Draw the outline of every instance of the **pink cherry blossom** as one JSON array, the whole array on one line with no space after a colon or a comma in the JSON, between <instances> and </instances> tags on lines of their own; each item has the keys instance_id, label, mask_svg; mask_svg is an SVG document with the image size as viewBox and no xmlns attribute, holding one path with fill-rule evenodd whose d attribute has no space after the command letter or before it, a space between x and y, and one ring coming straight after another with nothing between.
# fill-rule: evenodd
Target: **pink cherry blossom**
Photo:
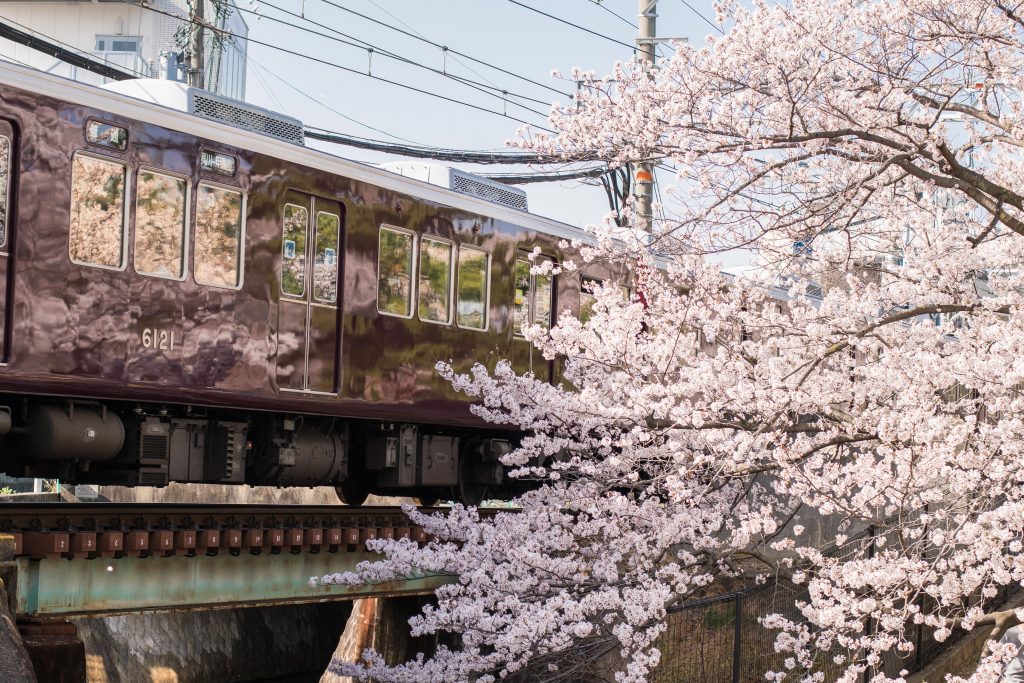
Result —
<instances>
[{"instance_id":1,"label":"pink cherry blossom","mask_svg":"<svg viewBox=\"0 0 1024 683\"><path fill-rule=\"evenodd\" d=\"M555 135L526 131L515 144L570 159L603 159L614 165L654 159L663 169L663 202L645 234L622 233L610 218L559 277L573 277L599 261L621 264L638 295L623 302L616 282L598 288L592 317L584 324L565 311L551 330L530 329L527 336L547 358L560 358L564 382L552 386L503 362L459 375L443 363L438 369L486 421L519 427L525 436L504 462L516 476L536 480L536 488L517 499L518 510L484 518L458 505L447 515L408 514L438 539L421 548L406 540L375 542L385 559L320 581L350 583L385 581L419 572L456 576L410 624L415 634L448 632L460 635L462 647L390 667L373 653L345 673L379 681L489 681L528 668L540 677L581 675L598 660L622 683L646 681L659 662L668 609L727 577L790 576L810 591L797 620L764 614L784 664L766 680L816 681L809 668L820 655L846 667L842 681L904 681L878 666L886 652L913 653L912 624L933 626L940 641L957 628L989 627L996 637L1019 616L993 612L998 589L1024 581L1024 82L1024 7L998 0L797 0L780 6L757 0L749 8L723 3L717 10L732 28L700 49L684 45L652 71L632 63L615 65L609 78L579 72L577 100L551 112ZM1015 647L992 646L970 683L996 682ZM741 277L720 273L715 254L749 248L757 266Z\"/></svg>"}]
</instances>

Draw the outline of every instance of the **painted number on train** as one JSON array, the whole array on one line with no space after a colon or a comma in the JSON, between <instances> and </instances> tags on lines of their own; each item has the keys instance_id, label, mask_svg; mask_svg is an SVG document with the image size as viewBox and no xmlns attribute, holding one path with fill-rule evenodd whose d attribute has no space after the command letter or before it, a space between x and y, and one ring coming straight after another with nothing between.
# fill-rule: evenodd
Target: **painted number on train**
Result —
<instances>
[{"instance_id":1,"label":"painted number on train","mask_svg":"<svg viewBox=\"0 0 1024 683\"><path fill-rule=\"evenodd\" d=\"M141 333L141 340L143 348L165 350L173 350L175 347L175 336L173 330L169 330L157 328L144 328Z\"/></svg>"}]
</instances>

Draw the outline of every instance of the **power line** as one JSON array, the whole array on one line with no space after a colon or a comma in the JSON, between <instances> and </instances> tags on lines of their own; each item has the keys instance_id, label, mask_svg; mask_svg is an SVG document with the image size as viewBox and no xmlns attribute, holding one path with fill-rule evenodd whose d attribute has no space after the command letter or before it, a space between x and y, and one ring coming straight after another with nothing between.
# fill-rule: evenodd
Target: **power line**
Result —
<instances>
[{"instance_id":1,"label":"power line","mask_svg":"<svg viewBox=\"0 0 1024 683\"><path fill-rule=\"evenodd\" d=\"M695 13L702 20L720 33L724 35L725 31L717 24L711 21L686 0L680 0L683 4Z\"/></svg>"},{"instance_id":2,"label":"power line","mask_svg":"<svg viewBox=\"0 0 1024 683\"><path fill-rule=\"evenodd\" d=\"M635 29L638 28L637 24L610 9L610 8L603 4L602 0L587 0L597 6L626 23Z\"/></svg>"},{"instance_id":3,"label":"power line","mask_svg":"<svg viewBox=\"0 0 1024 683\"><path fill-rule=\"evenodd\" d=\"M369 0L373 5L409 30L416 34L419 38L425 38L421 33L417 31L411 26L389 11L374 0ZM456 56L453 56L453 60L460 64L465 68L494 87L495 83L479 72L468 65ZM443 54L447 57L447 51Z\"/></svg>"},{"instance_id":4,"label":"power line","mask_svg":"<svg viewBox=\"0 0 1024 683\"><path fill-rule=\"evenodd\" d=\"M554 132L547 128L504 112L494 110L450 97L441 94L375 75L305 54L246 36L240 36L226 30L205 24L205 27L222 35L233 39L244 40L250 43L264 46L278 51L344 71L366 77L398 87L479 111L502 117L549 132ZM191 24L199 24L194 20L190 19L146 5L138 4L137 0L125 0L130 4L142 7L152 12L164 15Z\"/></svg>"},{"instance_id":5,"label":"power line","mask_svg":"<svg viewBox=\"0 0 1024 683\"><path fill-rule=\"evenodd\" d=\"M590 34L628 48L631 50L635 49L635 45L631 45L611 37L581 26L570 21L556 16L525 4L516 0L507 0L511 3L554 20Z\"/></svg>"},{"instance_id":6,"label":"power line","mask_svg":"<svg viewBox=\"0 0 1024 683\"><path fill-rule=\"evenodd\" d=\"M486 95L500 99L544 118L547 113L536 110L514 101L508 100L507 95L547 106L550 102L505 90L491 84L483 84L473 80L435 68L385 49L314 20L276 5L265 0L261 0L261 4L283 13L300 19L337 35L330 35L266 14L262 14L256 11L236 6L237 10L349 46L362 50L371 50L374 55L380 55L448 78L484 93Z\"/></svg>"},{"instance_id":7,"label":"power line","mask_svg":"<svg viewBox=\"0 0 1024 683\"><path fill-rule=\"evenodd\" d=\"M307 126L305 130L306 137L318 140L364 149L417 158L427 158L445 161L481 164L552 164L594 160L593 156L582 156L573 158L517 152L484 152L465 150L454 150L435 147L412 145L403 145L352 136Z\"/></svg>"},{"instance_id":8,"label":"power line","mask_svg":"<svg viewBox=\"0 0 1024 683\"><path fill-rule=\"evenodd\" d=\"M453 150L416 145L401 145L341 134L307 126L304 132L307 137L353 147L417 158L428 158L436 160L482 164L549 164L588 160L583 157L575 159L517 152L484 152L464 150ZM0 21L0 36L31 48L54 56L65 62L65 57L73 58L75 65L92 72L117 80L129 80L135 78L132 74L112 68L91 57L70 52L56 46L47 40L15 30ZM605 172L600 167L563 172L540 174L507 174L494 176L498 181L510 184L553 181L585 177L595 177ZM290 87L295 88L260 64L254 64ZM336 113L360 125L367 126L328 107Z\"/></svg>"},{"instance_id":9,"label":"power line","mask_svg":"<svg viewBox=\"0 0 1024 683\"><path fill-rule=\"evenodd\" d=\"M277 80L297 94L326 109L340 117L360 126L392 138L415 144L415 142L358 120L349 116L293 85L277 74L255 60L250 55L246 58L253 63L256 67ZM269 88L267 93L271 93L271 97L274 97Z\"/></svg>"},{"instance_id":10,"label":"power line","mask_svg":"<svg viewBox=\"0 0 1024 683\"><path fill-rule=\"evenodd\" d=\"M423 37L396 27L388 23L353 10L330 0L321 0L326 4L351 14L385 27L407 36L426 43L451 54L465 58L473 62L556 93L568 98L572 97L571 93L564 92L546 84L521 75L509 70L476 58L469 55Z\"/></svg>"},{"instance_id":11,"label":"power line","mask_svg":"<svg viewBox=\"0 0 1024 683\"><path fill-rule=\"evenodd\" d=\"M599 177L609 171L608 167L601 166L562 172L530 174L494 174L482 176L500 183L512 185L547 182L555 182L575 179Z\"/></svg>"}]
</instances>

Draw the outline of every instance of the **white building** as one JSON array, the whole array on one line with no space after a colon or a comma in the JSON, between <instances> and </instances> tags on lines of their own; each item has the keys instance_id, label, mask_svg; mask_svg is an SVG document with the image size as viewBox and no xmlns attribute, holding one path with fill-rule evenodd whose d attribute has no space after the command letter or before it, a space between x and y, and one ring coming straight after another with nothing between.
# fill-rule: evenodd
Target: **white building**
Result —
<instances>
[{"instance_id":1,"label":"white building","mask_svg":"<svg viewBox=\"0 0 1024 683\"><path fill-rule=\"evenodd\" d=\"M118 0L0 0L0 22L65 48L85 54L142 77L166 77L161 65L161 57L175 61L171 53L183 52L175 36L184 22L176 17L188 17L187 0L142 0L143 6ZM239 100L245 100L246 56L248 26L232 0L226 0L233 10L226 19L217 17L211 0L205 0L205 20L237 36L228 44L216 45L209 30L205 31L205 84L207 90ZM0 57L81 81L100 84L108 80L81 68L71 66L49 55L5 39L0 39Z\"/></svg>"}]
</instances>

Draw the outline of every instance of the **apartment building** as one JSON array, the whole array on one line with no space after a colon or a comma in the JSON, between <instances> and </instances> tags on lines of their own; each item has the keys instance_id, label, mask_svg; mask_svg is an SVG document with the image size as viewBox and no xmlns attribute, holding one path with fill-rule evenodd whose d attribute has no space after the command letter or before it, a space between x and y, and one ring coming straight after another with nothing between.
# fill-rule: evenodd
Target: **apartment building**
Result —
<instances>
[{"instance_id":1,"label":"apartment building","mask_svg":"<svg viewBox=\"0 0 1024 683\"><path fill-rule=\"evenodd\" d=\"M16 29L101 60L142 77L165 78L168 72L183 80L185 72L175 69L176 54L182 52L178 33L185 22L177 18L189 16L188 0L142 0L136 3L117 0L0 0L0 21ZM248 26L232 0L227 0L230 11L227 17L218 17L211 0L205 0L205 20L235 36L227 42L214 41L210 31L205 31L205 84L207 90L238 100L245 100L246 57ZM88 83L101 84L108 80L31 48L0 37L0 58L28 65L38 69Z\"/></svg>"}]
</instances>

